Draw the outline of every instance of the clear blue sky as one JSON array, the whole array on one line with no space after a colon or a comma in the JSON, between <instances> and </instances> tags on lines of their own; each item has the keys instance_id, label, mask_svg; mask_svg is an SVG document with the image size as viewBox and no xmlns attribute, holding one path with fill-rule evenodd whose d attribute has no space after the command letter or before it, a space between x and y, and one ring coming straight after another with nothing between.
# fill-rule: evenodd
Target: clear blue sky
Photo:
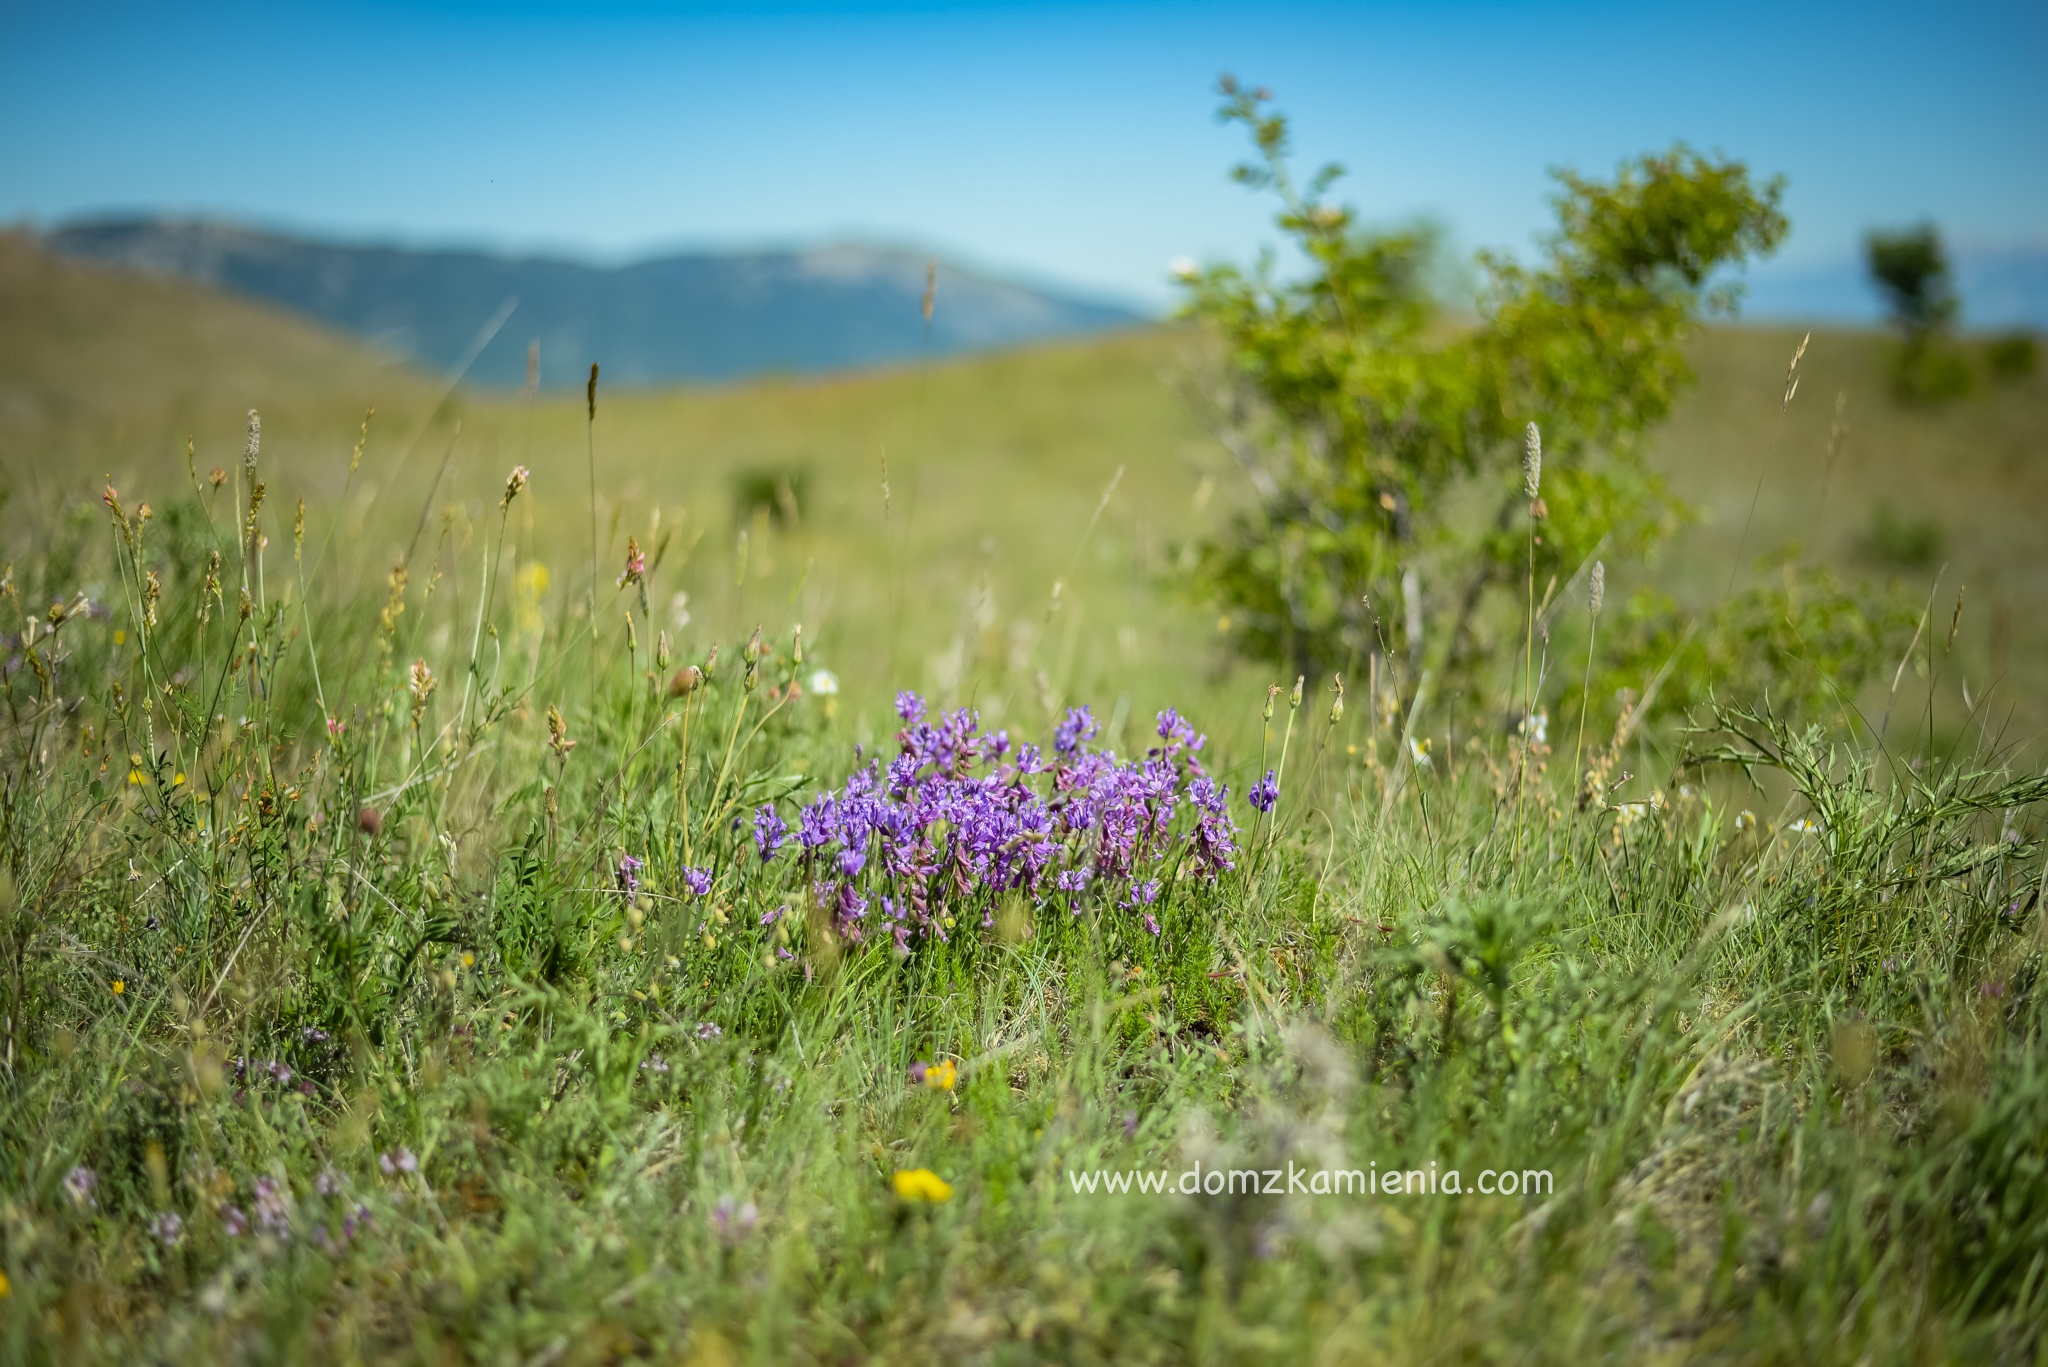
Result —
<instances>
[{"instance_id":1,"label":"clear blue sky","mask_svg":"<svg viewBox=\"0 0 2048 1367\"><path fill-rule=\"evenodd\" d=\"M1340 159L1352 170L1343 194L1373 218L1438 217L1461 245L1523 246L1544 222L1547 166L1603 170L1625 155L1682 139L1790 177L1791 266L1844 262L1867 227L1934 216L1958 244L2048 245L2048 4L1640 3L645 5L27 5L0 0L0 221L143 208L216 213L354 238L550 249L615 258L676 245L736 245L848 236L924 245L978 262L1158 303L1171 257L1245 257L1270 236L1268 207L1224 178L1242 142L1212 119L1219 70L1271 87L1297 122L1302 160Z\"/></svg>"}]
</instances>

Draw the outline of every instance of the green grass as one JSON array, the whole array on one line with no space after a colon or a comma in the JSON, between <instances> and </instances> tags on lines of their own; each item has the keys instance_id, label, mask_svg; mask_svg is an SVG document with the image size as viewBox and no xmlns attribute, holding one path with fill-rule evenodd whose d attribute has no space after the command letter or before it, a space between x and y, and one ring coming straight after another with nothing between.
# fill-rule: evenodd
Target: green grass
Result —
<instances>
[{"instance_id":1,"label":"green grass","mask_svg":"<svg viewBox=\"0 0 2048 1367\"><path fill-rule=\"evenodd\" d=\"M1244 495L1169 383L1190 341L1160 332L865 377L601 398L594 428L601 555L593 620L583 406L466 395L426 422L433 386L394 375L352 482L356 392L210 390L193 490L168 389L66 380L108 407L29 483L24 462L63 425L5 427L8 670L0 726L0 1271L0 1342L9 1361L1498 1361L2040 1361L2048 1300L2048 1073L2043 1073L2041 781L1969 743L1919 771L1857 734L1810 737L1741 710L1685 744L1700 761L1580 811L1560 754L1539 750L1524 794L1508 739L1474 716L1418 771L1358 686L1336 722L1322 681L1264 723L1265 672L1219 663L1216 620L1173 590L1180 543ZM1065 705L1092 702L1116 750L1141 753L1164 705L1191 715L1241 830L1233 873L1163 879L1156 937L1114 895L1041 899L940 882L957 933L909 950L837 934L789 855L763 865L745 823L761 800L795 809L895 743L887 696L913 686L1042 744ZM1712 519L1645 574L1704 605L1790 529L1850 565L1879 498L1947 520L1958 575L1989 569L2025 616L2024 486L2035 381L1932 415L1888 408L1873 340L1817 337L1791 413L1777 412L1793 337L1727 332L1701 341L1702 390L1659 449ZM1072 1179L1095 1168L1179 1172L1204 1167L1549 1171L1551 1191L1532 1196L1086 1196ZM240 410L263 406L261 544L245 563ZM1835 386L1851 386L1851 435L1825 515L1810 493ZM1991 657L1989 613L1926 654L1944 689ZM801 493L794 524L734 506L784 478ZM1270 825L1242 797L1285 753L1284 795ZM679 700L664 682L718 643L712 683ZM648 600L617 582L630 533L650 552ZM926 1169L951 1187L940 1203L900 1196L895 1175ZM1936 694L1932 726L1963 735L1960 692ZM1913 473L1945 461L1956 487L1914 498ZM748 690L739 643L760 622L766 649ZM243 346L279 321L249 311L224 335ZM126 531L97 500L100 471L115 475ZM620 855L645 859L637 896L617 890ZM2037 648L2016 622L2007 643L2017 677ZM953 1087L912 1081L912 1064L945 1062ZM1503 679L1520 670L1521 636L1496 650ZM401 595L386 579L418 532ZM503 509L512 464L533 482Z\"/></svg>"}]
</instances>

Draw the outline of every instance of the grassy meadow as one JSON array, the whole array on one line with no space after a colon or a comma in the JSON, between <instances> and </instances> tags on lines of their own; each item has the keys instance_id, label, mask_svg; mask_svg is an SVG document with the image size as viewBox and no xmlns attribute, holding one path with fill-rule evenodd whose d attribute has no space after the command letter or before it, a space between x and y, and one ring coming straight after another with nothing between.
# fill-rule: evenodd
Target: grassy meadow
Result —
<instances>
[{"instance_id":1,"label":"grassy meadow","mask_svg":"<svg viewBox=\"0 0 2048 1367\"><path fill-rule=\"evenodd\" d=\"M1654 462L1703 515L1657 564L1608 564L1612 595L1647 586L1704 609L1784 546L1905 595L1928 622L1864 696L1810 732L1739 696L1710 714L1574 733L1578 663L1546 677L1549 734L1525 746L1492 718L1403 712L1400 697L1231 661L1228 621L1185 591L1192 543L1251 494L1201 419L1204 339L1175 328L864 375L658 392L456 391L292 319L187 287L64 268L0 242L0 480L7 708L0 742L0 1355L9 1361L825 1362L2048 1361L2048 1092L2039 749L2048 661L2037 509L2048 504L2040 375L1925 410L1889 398L1884 338L1817 333L1783 402L1795 333L1722 327L1694 343L1700 385L1657 441ZM1084 1189L1096 1173L1226 1174L1219 1194ZM1233 1187L1228 1173L1371 1173L1372 1191ZM1521 630L1488 641L1506 690L1524 661ZM1560 648L1586 649L1578 596L1560 608ZM1494 1173L1530 1174L1526 1193L1475 1192Z\"/></svg>"}]
</instances>

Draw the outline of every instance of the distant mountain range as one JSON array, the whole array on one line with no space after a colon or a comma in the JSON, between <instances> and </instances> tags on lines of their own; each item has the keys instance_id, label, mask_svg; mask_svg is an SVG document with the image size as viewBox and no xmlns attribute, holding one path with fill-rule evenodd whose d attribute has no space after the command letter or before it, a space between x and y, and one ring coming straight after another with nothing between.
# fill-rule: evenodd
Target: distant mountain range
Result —
<instances>
[{"instance_id":1,"label":"distant mountain range","mask_svg":"<svg viewBox=\"0 0 2048 1367\"><path fill-rule=\"evenodd\" d=\"M197 281L281 305L350 332L438 371L458 364L484 327L509 305L511 311L467 372L472 382L513 388L525 383L529 342L539 341L541 383L550 388L581 386L594 360L608 381L631 384L723 380L770 372L816 372L977 349L1136 325L1146 319L1125 308L989 278L939 262L928 343L922 312L928 259L912 252L843 245L806 250L673 255L610 268L556 258L322 243L203 219L131 218L74 222L45 236L45 247L68 256Z\"/></svg>"},{"instance_id":2,"label":"distant mountain range","mask_svg":"<svg viewBox=\"0 0 2048 1367\"><path fill-rule=\"evenodd\" d=\"M2048 247L1950 250L1951 265L1965 329L1986 330L2021 328L2048 329ZM1881 323L1883 316L1882 303L1859 260L1816 266L1766 264L1752 271L1742 307L1743 317L1761 321Z\"/></svg>"}]
</instances>

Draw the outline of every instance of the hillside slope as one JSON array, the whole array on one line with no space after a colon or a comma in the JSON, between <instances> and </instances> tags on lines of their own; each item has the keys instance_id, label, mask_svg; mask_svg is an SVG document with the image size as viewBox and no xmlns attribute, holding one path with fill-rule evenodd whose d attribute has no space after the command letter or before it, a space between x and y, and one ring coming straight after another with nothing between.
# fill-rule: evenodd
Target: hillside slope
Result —
<instances>
[{"instance_id":1,"label":"hillside slope","mask_svg":"<svg viewBox=\"0 0 2048 1367\"><path fill-rule=\"evenodd\" d=\"M1152 671L1164 694L1217 665L1216 617L1173 591L1185 544L1249 494L1243 478L1176 391L1190 369L1191 335L1162 328L855 375L776 379L726 389L603 390L593 444L606 543L671 541L662 573L698 623L744 631L757 620L796 616L845 635L838 657L864 683L960 684L1016 658L1049 670ZM435 384L335 335L214 291L49 263L16 238L0 245L0 467L91 496L102 473L151 482L178 474L184 435L197 432L202 470L239 452L243 411L260 405L280 496L314 501L339 487L364 407L378 405L353 517L365 563L387 567L424 524L428 486L436 487L458 543L515 462L531 467L537 497L518 505L526 544L563 575L588 576L590 468L582 394L525 400L461 391L430 425L418 421ZM1789 541L1846 575L1894 581L1920 602L1939 584L1943 637L1958 587L1967 586L1950 682L1967 684L1993 732L2029 736L2048 728L2048 575L2036 510L2048 504L2048 381L1996 382L1938 409L1899 404L1889 393L1889 339L1852 330L1816 333L1801 363L1801 391L1783 407L1784 368L1801 334L1773 328L1720 328L1691 345L1702 382L1652 444L1652 460L1703 515L1652 564L1609 564L1615 594L1649 584L1695 607L1713 602ZM772 492L786 479L798 519L790 525ZM1844 432L1827 462L1839 402Z\"/></svg>"},{"instance_id":2,"label":"hillside slope","mask_svg":"<svg viewBox=\"0 0 2048 1367\"><path fill-rule=\"evenodd\" d=\"M513 311L476 360L471 378L482 384L514 389L525 382L529 342L538 341L544 386L579 387L592 360L615 382L640 385L687 380L724 380L771 372L816 372L1051 338L1133 325L1141 320L1127 310L1006 282L939 263L937 305L927 336L921 312L928 261L914 253L845 245L798 251L673 255L609 268L561 259L324 243L204 221L129 219L75 224L49 235L47 246L67 255L198 281L296 310L440 371L454 364L507 305Z\"/></svg>"},{"instance_id":3,"label":"hillside slope","mask_svg":"<svg viewBox=\"0 0 2048 1367\"><path fill-rule=\"evenodd\" d=\"M430 382L395 358L281 310L181 281L142 277L50 256L23 234L0 236L0 470L25 478L76 478L141 468L169 469L189 434L197 438L208 464L218 464L238 443L245 409L261 404L279 441L294 433L347 447L365 407L379 404L395 417L416 409L430 395Z\"/></svg>"}]
</instances>

